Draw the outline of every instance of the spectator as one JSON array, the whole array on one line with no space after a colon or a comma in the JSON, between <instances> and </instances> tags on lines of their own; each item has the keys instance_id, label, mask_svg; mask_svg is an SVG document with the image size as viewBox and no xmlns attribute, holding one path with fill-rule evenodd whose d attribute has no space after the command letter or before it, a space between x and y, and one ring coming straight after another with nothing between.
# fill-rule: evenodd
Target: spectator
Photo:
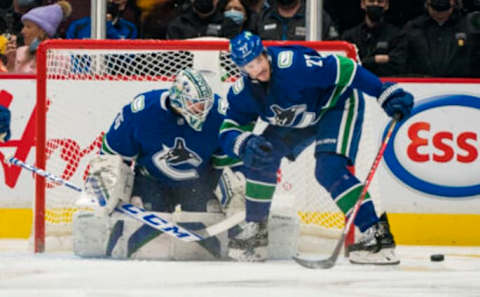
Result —
<instances>
[{"instance_id":1,"label":"spectator","mask_svg":"<svg viewBox=\"0 0 480 297\"><path fill-rule=\"evenodd\" d=\"M261 38L265 40L305 40L307 32L306 28L305 7L305 0L276 0L274 4L261 15L257 25L257 31ZM338 32L329 15L323 10L322 19L322 39L329 40L338 39Z\"/></svg>"},{"instance_id":2,"label":"spectator","mask_svg":"<svg viewBox=\"0 0 480 297\"><path fill-rule=\"evenodd\" d=\"M359 25L344 32L342 39L352 43L356 44L363 66L374 73L379 76L391 76L402 72L405 61L404 52L401 47L405 44L400 37L400 30L394 26L384 21L385 12L389 9L389 0L361 0L361 7L365 12L364 22Z\"/></svg>"},{"instance_id":3,"label":"spectator","mask_svg":"<svg viewBox=\"0 0 480 297\"><path fill-rule=\"evenodd\" d=\"M456 7L455 0L426 0L426 7L428 14L416 18L405 25L404 30L407 44L406 48L407 70L408 75L417 76L446 77L470 77L472 72L471 61L473 46L472 42L467 36L467 20Z\"/></svg>"},{"instance_id":4,"label":"spectator","mask_svg":"<svg viewBox=\"0 0 480 297\"><path fill-rule=\"evenodd\" d=\"M136 4L134 0L113 0L113 3L116 3L118 6L118 15L124 19L134 24L138 29L140 26L140 11Z\"/></svg>"},{"instance_id":5,"label":"spectator","mask_svg":"<svg viewBox=\"0 0 480 297\"><path fill-rule=\"evenodd\" d=\"M237 35L244 30L251 31L254 29L255 25L251 15L247 8L242 4L241 0L227 0L226 4L223 11L224 17L222 27L222 36L224 37L231 38Z\"/></svg>"},{"instance_id":6,"label":"spectator","mask_svg":"<svg viewBox=\"0 0 480 297\"><path fill-rule=\"evenodd\" d=\"M136 25L124 19L121 15L121 7L126 8L120 5L126 5L127 0L105 0L107 3L106 28L106 39L137 39L138 33ZM66 33L66 39L82 39L91 37L91 17L89 16L73 21L69 26Z\"/></svg>"},{"instance_id":7,"label":"spectator","mask_svg":"<svg viewBox=\"0 0 480 297\"><path fill-rule=\"evenodd\" d=\"M148 39L167 39L167 29L169 24L186 10L191 0L159 0L153 1L141 0L137 0L137 4L142 13L141 14L140 37Z\"/></svg>"},{"instance_id":8,"label":"spectator","mask_svg":"<svg viewBox=\"0 0 480 297\"><path fill-rule=\"evenodd\" d=\"M217 9L219 0L194 0L191 6L181 15L174 19L172 23L168 25L167 34L167 39L182 39L206 36L216 37L220 37L222 33L223 13Z\"/></svg>"},{"instance_id":9,"label":"spectator","mask_svg":"<svg viewBox=\"0 0 480 297\"><path fill-rule=\"evenodd\" d=\"M7 67L9 72L26 73L36 73L36 68L35 53L41 41L54 37L59 25L71 12L71 6L66 0L60 0L57 4L42 6L32 9L23 15L21 19L24 26L21 32L25 42L25 45L17 48L16 37L12 36L7 45L6 54L8 60Z\"/></svg>"},{"instance_id":10,"label":"spectator","mask_svg":"<svg viewBox=\"0 0 480 297\"><path fill-rule=\"evenodd\" d=\"M0 32L5 32L11 34L19 35L22 28L22 25L20 20L21 14L17 11L16 7L19 6L15 3L19 0L12 1L14 0L2 0L0 4ZM25 1L27 0L22 0Z\"/></svg>"},{"instance_id":11,"label":"spectator","mask_svg":"<svg viewBox=\"0 0 480 297\"><path fill-rule=\"evenodd\" d=\"M270 6L270 4L268 0L242 0L242 3L247 9L252 11L258 15L260 15L262 14L264 10L268 9Z\"/></svg>"}]
</instances>

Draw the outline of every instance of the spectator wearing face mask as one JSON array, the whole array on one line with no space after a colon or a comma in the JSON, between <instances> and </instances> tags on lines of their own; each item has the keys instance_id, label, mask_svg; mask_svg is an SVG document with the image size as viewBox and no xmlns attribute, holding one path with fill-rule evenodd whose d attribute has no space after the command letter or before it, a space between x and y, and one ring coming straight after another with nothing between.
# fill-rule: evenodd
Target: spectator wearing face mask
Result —
<instances>
[{"instance_id":1,"label":"spectator wearing face mask","mask_svg":"<svg viewBox=\"0 0 480 297\"><path fill-rule=\"evenodd\" d=\"M169 25L167 29L167 39L184 39L209 36L210 37L221 37L222 35L223 12L218 10L217 8L219 0L194 0L191 6L182 14L173 20Z\"/></svg>"},{"instance_id":2,"label":"spectator wearing face mask","mask_svg":"<svg viewBox=\"0 0 480 297\"><path fill-rule=\"evenodd\" d=\"M254 29L254 23L251 22L252 16L245 6L242 4L241 0L227 0L224 10L224 17L222 25L222 36L227 38L231 38L237 35L241 32L246 30L250 31Z\"/></svg>"},{"instance_id":3,"label":"spectator wearing face mask","mask_svg":"<svg viewBox=\"0 0 480 297\"><path fill-rule=\"evenodd\" d=\"M400 34L400 30L394 26L384 21L384 16L389 7L389 0L361 0L361 7L365 12L364 22L344 32L342 39L355 44L359 51L359 55L363 66L374 73L379 76L391 76L402 73L405 60L404 52L402 48L405 44Z\"/></svg>"},{"instance_id":4,"label":"spectator wearing face mask","mask_svg":"<svg viewBox=\"0 0 480 297\"><path fill-rule=\"evenodd\" d=\"M305 40L307 35L306 24L306 7L305 0L275 0L271 7L263 12L259 19L256 30L263 40ZM327 40L334 40L339 38L338 30L337 29L329 15L323 10L322 19L322 39Z\"/></svg>"},{"instance_id":5,"label":"spectator wearing face mask","mask_svg":"<svg viewBox=\"0 0 480 297\"><path fill-rule=\"evenodd\" d=\"M24 39L25 45L17 47L16 35L11 37L7 45L5 54L7 57L7 67L9 72L22 73L36 73L36 51L40 43L45 40L56 36L57 30L61 22L69 16L72 10L68 1L61 0L55 4L37 7L28 11L22 17L23 28L21 32Z\"/></svg>"},{"instance_id":6,"label":"spectator wearing face mask","mask_svg":"<svg viewBox=\"0 0 480 297\"><path fill-rule=\"evenodd\" d=\"M472 54L475 46L470 37L468 31L467 18L460 11L456 5L456 0L426 0L425 5L428 14L416 18L407 23L403 30L407 42L405 50L407 71L407 75L425 77L470 77L474 71L473 67L474 63Z\"/></svg>"}]
</instances>

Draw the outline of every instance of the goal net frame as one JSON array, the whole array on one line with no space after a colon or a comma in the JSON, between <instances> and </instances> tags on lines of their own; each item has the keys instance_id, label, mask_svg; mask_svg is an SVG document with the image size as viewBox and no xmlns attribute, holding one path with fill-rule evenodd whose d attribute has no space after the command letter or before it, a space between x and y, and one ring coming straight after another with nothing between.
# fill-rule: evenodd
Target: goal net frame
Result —
<instances>
[{"instance_id":1,"label":"goal net frame","mask_svg":"<svg viewBox=\"0 0 480 297\"><path fill-rule=\"evenodd\" d=\"M51 74L49 68L51 63L48 59L50 52L55 51L71 50L76 51L94 50L106 51L110 50L121 51L129 51L133 49L140 51L186 51L199 52L218 51L228 53L229 45L228 40L109 40L48 40L40 44L37 53L37 103L36 126L36 167L48 171L47 162L47 143L49 139L47 133L48 85L49 80L76 78L69 73ZM48 235L46 231L46 202L48 182L42 177L37 174L35 178L34 225L32 232L34 252L44 252L46 247L45 239ZM293 41L265 41L264 46L301 45L313 48L323 53L337 53L357 60L358 56L355 46L349 43L341 41L307 41L303 42ZM105 77L99 78L107 80L117 79L124 80L130 78L117 75L113 77ZM234 82L234 77L222 78L222 81ZM109 125L114 118L107 118L105 125ZM282 186L289 188L288 184Z\"/></svg>"}]
</instances>

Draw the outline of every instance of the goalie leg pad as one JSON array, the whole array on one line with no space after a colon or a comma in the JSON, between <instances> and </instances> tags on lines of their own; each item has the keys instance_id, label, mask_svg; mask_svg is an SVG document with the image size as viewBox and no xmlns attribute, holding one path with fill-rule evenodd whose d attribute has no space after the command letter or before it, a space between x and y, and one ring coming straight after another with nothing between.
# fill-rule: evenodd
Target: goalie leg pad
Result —
<instances>
[{"instance_id":1,"label":"goalie leg pad","mask_svg":"<svg viewBox=\"0 0 480 297\"><path fill-rule=\"evenodd\" d=\"M226 258L227 242L227 231L216 236L197 242L184 242L165 234L121 213L114 213L110 216L103 217L95 216L93 212L77 212L74 217L73 232L74 254L81 257L109 257L118 259L189 260L217 260ZM182 212L173 214L167 213L159 213L161 217L191 230L201 229L225 219L222 213L208 213Z\"/></svg>"},{"instance_id":2,"label":"goalie leg pad","mask_svg":"<svg viewBox=\"0 0 480 297\"><path fill-rule=\"evenodd\" d=\"M106 245L107 237L110 232L109 221L106 217L100 217L89 211L79 211L74 214L73 221L73 251L75 255L82 257L106 257Z\"/></svg>"},{"instance_id":3,"label":"goalie leg pad","mask_svg":"<svg viewBox=\"0 0 480 297\"><path fill-rule=\"evenodd\" d=\"M218 260L227 258L227 244L228 246L227 229L225 231L215 236L196 242L186 242L174 239L172 241L171 260ZM173 213L173 220L181 226L193 231L205 228L221 221L225 219L225 215L221 213L191 212L181 211L183 212Z\"/></svg>"}]
</instances>

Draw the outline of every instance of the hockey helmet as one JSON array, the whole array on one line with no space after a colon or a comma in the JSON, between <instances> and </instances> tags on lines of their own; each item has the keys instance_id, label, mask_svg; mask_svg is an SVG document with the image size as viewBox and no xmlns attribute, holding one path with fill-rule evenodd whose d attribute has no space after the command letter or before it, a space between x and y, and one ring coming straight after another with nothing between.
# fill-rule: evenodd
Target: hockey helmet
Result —
<instances>
[{"instance_id":1,"label":"hockey helmet","mask_svg":"<svg viewBox=\"0 0 480 297\"><path fill-rule=\"evenodd\" d=\"M202 74L190 68L186 68L178 72L169 93L169 97L171 106L184 117L187 123L196 131L201 131L204 122L209 112L213 105L214 99L212 90L205 79Z\"/></svg>"},{"instance_id":2,"label":"hockey helmet","mask_svg":"<svg viewBox=\"0 0 480 297\"><path fill-rule=\"evenodd\" d=\"M231 58L237 66L242 67L249 63L257 57L264 51L264 47L260 37L251 33L252 32L245 31L230 40L230 48Z\"/></svg>"}]
</instances>

